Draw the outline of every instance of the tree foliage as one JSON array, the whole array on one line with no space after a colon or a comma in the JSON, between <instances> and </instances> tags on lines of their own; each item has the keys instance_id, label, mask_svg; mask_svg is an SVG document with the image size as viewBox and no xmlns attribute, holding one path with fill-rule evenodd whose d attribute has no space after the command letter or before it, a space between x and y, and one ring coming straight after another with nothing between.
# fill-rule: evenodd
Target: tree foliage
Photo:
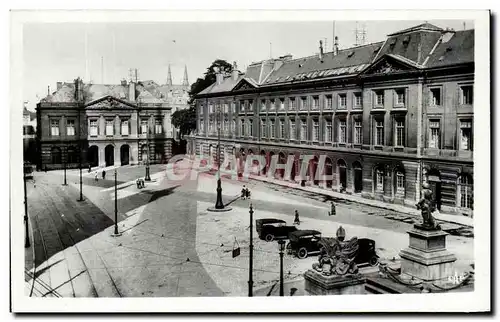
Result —
<instances>
[{"instance_id":1,"label":"tree foliage","mask_svg":"<svg viewBox=\"0 0 500 322\"><path fill-rule=\"evenodd\" d=\"M190 108L183 110L178 110L172 114L172 124L177 128L179 128L181 136L187 134L189 134L196 129L196 112L194 99L196 95L206 88L213 84L216 80L217 69L225 76L229 75L232 72L233 66L225 60L217 59L207 68L203 78L198 78L191 86L189 93L190 97L188 103Z\"/></svg>"}]
</instances>

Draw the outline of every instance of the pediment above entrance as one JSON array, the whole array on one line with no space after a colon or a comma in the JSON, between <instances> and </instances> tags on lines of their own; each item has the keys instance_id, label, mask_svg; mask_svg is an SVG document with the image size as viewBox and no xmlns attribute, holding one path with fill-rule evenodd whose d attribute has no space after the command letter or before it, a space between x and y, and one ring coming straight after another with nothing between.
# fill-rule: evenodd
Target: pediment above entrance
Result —
<instances>
[{"instance_id":1,"label":"pediment above entrance","mask_svg":"<svg viewBox=\"0 0 500 322\"><path fill-rule=\"evenodd\" d=\"M86 104L86 109L105 109L103 110L110 109L132 109L136 106L120 99L111 96L107 96L93 101Z\"/></svg>"}]
</instances>

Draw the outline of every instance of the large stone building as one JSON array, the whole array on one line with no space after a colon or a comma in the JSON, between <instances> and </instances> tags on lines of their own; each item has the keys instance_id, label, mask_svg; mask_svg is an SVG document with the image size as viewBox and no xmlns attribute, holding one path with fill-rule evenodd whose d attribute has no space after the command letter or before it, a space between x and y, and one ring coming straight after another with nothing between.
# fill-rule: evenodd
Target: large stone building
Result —
<instances>
[{"instance_id":1,"label":"large stone building","mask_svg":"<svg viewBox=\"0 0 500 322\"><path fill-rule=\"evenodd\" d=\"M295 181L303 156L312 155L304 184L317 186L375 199L414 206L420 195L420 185L427 180L432 186L439 209L444 212L472 215L473 203L473 95L474 73L474 30L452 31L426 23L391 34L381 42L339 50L336 39L334 52L323 53L320 42L320 53L312 56L294 59L290 55L251 64L244 74L237 72L227 76L218 75L217 81L199 94L196 99L198 128L197 134L190 137L188 150L194 154L214 155L217 142L217 129L221 128L221 151L234 151L240 164L250 155L259 154L265 156L267 170L274 155L280 164L286 163L289 155L295 158L289 179L281 171L271 174L279 178ZM319 167L321 174L331 175L332 179L318 180L314 176Z\"/></svg>"},{"instance_id":2,"label":"large stone building","mask_svg":"<svg viewBox=\"0 0 500 322\"><path fill-rule=\"evenodd\" d=\"M80 78L71 83L58 82L56 91L40 101L37 105L37 118L38 166L42 169L49 169L78 167L81 163L85 165L100 166L135 164L145 163L149 156L150 163L164 163L171 157L175 131L171 124L171 114L176 109L187 108L189 86L187 78L187 70L185 70L183 85L173 85L169 66L169 73L166 85L159 85L152 81L127 82L123 81L119 85L85 84Z\"/></svg>"}]
</instances>

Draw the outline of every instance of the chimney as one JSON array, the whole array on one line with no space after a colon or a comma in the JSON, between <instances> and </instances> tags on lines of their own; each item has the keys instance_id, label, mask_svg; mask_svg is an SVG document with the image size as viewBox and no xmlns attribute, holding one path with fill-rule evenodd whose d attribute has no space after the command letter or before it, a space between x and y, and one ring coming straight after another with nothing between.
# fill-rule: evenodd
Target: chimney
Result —
<instances>
[{"instance_id":1,"label":"chimney","mask_svg":"<svg viewBox=\"0 0 500 322\"><path fill-rule=\"evenodd\" d=\"M322 61L323 61L323 44L321 39L319 42L319 60Z\"/></svg>"},{"instance_id":2,"label":"chimney","mask_svg":"<svg viewBox=\"0 0 500 322\"><path fill-rule=\"evenodd\" d=\"M50 96L50 85L48 85L47 88L47 95Z\"/></svg>"},{"instance_id":3,"label":"chimney","mask_svg":"<svg viewBox=\"0 0 500 322\"><path fill-rule=\"evenodd\" d=\"M223 75L219 67L217 67L215 68L216 78L216 84L219 85L223 82Z\"/></svg>"},{"instance_id":4,"label":"chimney","mask_svg":"<svg viewBox=\"0 0 500 322\"><path fill-rule=\"evenodd\" d=\"M334 56L338 55L338 49L339 51L338 44L338 36L335 36L334 41L334 49L333 54Z\"/></svg>"},{"instance_id":5,"label":"chimney","mask_svg":"<svg viewBox=\"0 0 500 322\"><path fill-rule=\"evenodd\" d=\"M134 101L136 100L136 86L135 82L131 82L133 81L129 82L129 101L133 102Z\"/></svg>"},{"instance_id":6,"label":"chimney","mask_svg":"<svg viewBox=\"0 0 500 322\"><path fill-rule=\"evenodd\" d=\"M83 82L79 77L74 81L75 93L75 100L78 102L83 101Z\"/></svg>"},{"instance_id":7,"label":"chimney","mask_svg":"<svg viewBox=\"0 0 500 322\"><path fill-rule=\"evenodd\" d=\"M239 72L237 68L237 64L235 60L233 63L232 77L233 81L236 81L237 80L239 76Z\"/></svg>"}]
</instances>

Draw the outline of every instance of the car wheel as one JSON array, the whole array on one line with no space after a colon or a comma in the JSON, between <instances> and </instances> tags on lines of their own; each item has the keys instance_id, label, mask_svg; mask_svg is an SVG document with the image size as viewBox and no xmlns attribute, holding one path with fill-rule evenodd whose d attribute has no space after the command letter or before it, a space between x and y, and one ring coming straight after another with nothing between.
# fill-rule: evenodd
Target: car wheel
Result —
<instances>
[{"instance_id":1,"label":"car wheel","mask_svg":"<svg viewBox=\"0 0 500 322\"><path fill-rule=\"evenodd\" d=\"M378 265L379 261L378 257L376 256L372 256L369 261L369 263L371 266L375 266Z\"/></svg>"},{"instance_id":2,"label":"car wheel","mask_svg":"<svg viewBox=\"0 0 500 322\"><path fill-rule=\"evenodd\" d=\"M299 249L297 253L298 258L303 259L307 257L308 253L306 248L304 247L303 247Z\"/></svg>"},{"instance_id":3,"label":"car wheel","mask_svg":"<svg viewBox=\"0 0 500 322\"><path fill-rule=\"evenodd\" d=\"M268 242L270 242L274 240L274 236L272 234L268 234L265 236L265 240Z\"/></svg>"}]
</instances>

